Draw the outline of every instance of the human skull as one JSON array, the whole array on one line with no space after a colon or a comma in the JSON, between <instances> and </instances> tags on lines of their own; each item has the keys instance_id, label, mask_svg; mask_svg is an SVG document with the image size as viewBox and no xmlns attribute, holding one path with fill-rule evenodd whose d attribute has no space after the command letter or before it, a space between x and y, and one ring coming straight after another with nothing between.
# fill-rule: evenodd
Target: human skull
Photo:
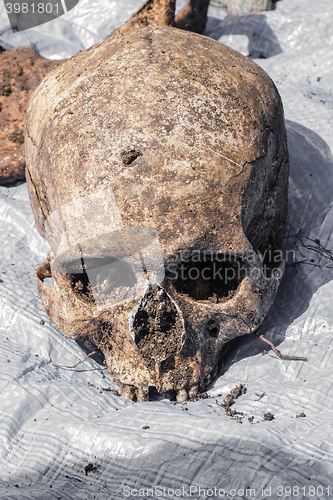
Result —
<instances>
[{"instance_id":1,"label":"human skull","mask_svg":"<svg viewBox=\"0 0 333 500\"><path fill-rule=\"evenodd\" d=\"M26 116L26 176L37 228L50 244L49 256L36 272L38 288L48 313L63 333L75 340L90 340L103 351L108 371L118 384L124 396L130 399L148 400L149 388L155 387L158 392L176 391L177 401L195 397L215 376L223 346L233 338L255 331L273 302L283 271L283 263L267 274L260 252L273 242L286 217L288 174L288 157L282 103L276 88L265 72L253 62L232 49L203 36L168 27L140 29L112 37L77 55L48 74L33 96ZM54 280L51 288L43 282L51 275Z\"/></svg>"}]
</instances>

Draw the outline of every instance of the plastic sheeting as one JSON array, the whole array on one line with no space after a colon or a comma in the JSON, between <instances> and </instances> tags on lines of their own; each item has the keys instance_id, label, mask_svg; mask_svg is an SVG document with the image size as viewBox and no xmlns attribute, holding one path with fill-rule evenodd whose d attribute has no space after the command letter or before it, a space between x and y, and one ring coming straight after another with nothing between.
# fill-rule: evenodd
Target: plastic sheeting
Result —
<instances>
[{"instance_id":1,"label":"plastic sheeting","mask_svg":"<svg viewBox=\"0 0 333 500\"><path fill-rule=\"evenodd\" d=\"M89 359L75 369L56 369L53 364L73 365L85 356L78 345L64 336L47 316L35 285L34 270L45 258L48 246L36 230L25 183L0 188L0 233L1 237L0 286L0 409L1 499L28 499L111 500L137 496L155 498L244 498L319 499L332 497L333 457L332 409L333 353L332 209L333 195L332 172L333 3L329 0L281 0L273 11L245 16L227 16L224 9L210 8L206 34L254 57L275 81L283 99L287 124L290 159L289 214L284 249L294 250L276 300L259 330L283 352L308 357L307 363L278 359L267 346L253 334L243 338L230 349L218 378L209 388L210 399L179 404L163 399L145 403L133 403L103 388L117 389L102 366ZM67 15L49 24L12 35L3 9L0 18L1 45L7 46L31 45L43 55L52 58L69 56L105 37L136 10L142 1L81 0ZM219 404L233 387L240 382L246 385L247 393L238 399L233 408L244 413L242 424L230 418ZM263 412L274 413L274 420L264 421Z\"/></svg>"}]
</instances>

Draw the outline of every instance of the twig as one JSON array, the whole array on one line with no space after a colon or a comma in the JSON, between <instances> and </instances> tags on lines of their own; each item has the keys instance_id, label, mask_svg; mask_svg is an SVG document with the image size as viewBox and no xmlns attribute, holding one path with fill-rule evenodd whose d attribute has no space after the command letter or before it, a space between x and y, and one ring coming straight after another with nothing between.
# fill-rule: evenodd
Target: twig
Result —
<instances>
[{"instance_id":1,"label":"twig","mask_svg":"<svg viewBox=\"0 0 333 500\"><path fill-rule=\"evenodd\" d=\"M97 353L97 350L95 350L88 355L82 360L80 361L76 364L72 366L68 366L52 364L57 368L66 368L71 369L75 368L80 364L82 363L91 356L96 353Z\"/></svg>"},{"instance_id":2,"label":"twig","mask_svg":"<svg viewBox=\"0 0 333 500\"><path fill-rule=\"evenodd\" d=\"M297 240L293 243L292 248L296 245L296 249L299 253L304 259L295 263L286 265L291 267L300 264L304 264L311 265L316 267L333 268L328 265L322 265L314 263L314 260L307 257L302 253L301 248L317 253L321 257L333 261L333 249L328 249L323 246L318 238L311 238L304 235L304 228L300 229L296 234L290 234L290 229L296 229L287 222L285 225L291 227L286 229L287 234L282 239L289 239L294 238ZM305 240L306 240L311 243L306 243ZM297 241L299 243L297 246Z\"/></svg>"},{"instance_id":3,"label":"twig","mask_svg":"<svg viewBox=\"0 0 333 500\"><path fill-rule=\"evenodd\" d=\"M260 400L265 396L265 392L264 392L261 394L255 393L256 396L258 396L258 399L254 401L259 401Z\"/></svg>"},{"instance_id":4,"label":"twig","mask_svg":"<svg viewBox=\"0 0 333 500\"><path fill-rule=\"evenodd\" d=\"M289 355L285 355L283 354L276 348L272 342L267 339L262 335L257 334L257 335L260 339L268 344L272 349L277 356L282 359L295 360L300 360L307 361L307 358L305 357L293 356Z\"/></svg>"},{"instance_id":5,"label":"twig","mask_svg":"<svg viewBox=\"0 0 333 500\"><path fill-rule=\"evenodd\" d=\"M318 238L311 238L304 235L304 229L301 229L295 234L290 235L288 230L287 238L296 238L296 240L300 242L302 247L308 250L313 251L317 253L321 256L330 260L333 260L333 249L328 249L323 246ZM305 241L306 240L316 245L315 246L311 244L306 244ZM300 246L296 247L303 257L303 255L300 250Z\"/></svg>"}]
</instances>

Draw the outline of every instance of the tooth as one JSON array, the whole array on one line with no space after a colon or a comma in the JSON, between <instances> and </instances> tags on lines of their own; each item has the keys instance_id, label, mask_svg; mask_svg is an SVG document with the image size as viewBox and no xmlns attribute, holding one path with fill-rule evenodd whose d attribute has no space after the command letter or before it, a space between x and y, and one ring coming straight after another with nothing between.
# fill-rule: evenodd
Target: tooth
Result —
<instances>
[{"instance_id":1,"label":"tooth","mask_svg":"<svg viewBox=\"0 0 333 500\"><path fill-rule=\"evenodd\" d=\"M133 400L135 396L135 389L133 386L124 384L118 384L124 397L130 400Z\"/></svg>"},{"instance_id":2,"label":"tooth","mask_svg":"<svg viewBox=\"0 0 333 500\"><path fill-rule=\"evenodd\" d=\"M178 391L177 394L176 398L177 402L183 402L187 400L188 399L188 395L186 389L182 389Z\"/></svg>"},{"instance_id":3,"label":"tooth","mask_svg":"<svg viewBox=\"0 0 333 500\"><path fill-rule=\"evenodd\" d=\"M198 386L196 385L192 386L188 391L188 398L190 399L194 399L196 396L198 392Z\"/></svg>"},{"instance_id":4,"label":"tooth","mask_svg":"<svg viewBox=\"0 0 333 500\"><path fill-rule=\"evenodd\" d=\"M148 400L148 391L146 390L140 389L142 388L137 388L136 393L138 403L139 402L149 401Z\"/></svg>"},{"instance_id":5,"label":"tooth","mask_svg":"<svg viewBox=\"0 0 333 500\"><path fill-rule=\"evenodd\" d=\"M211 382L212 378L211 374L208 374L205 379L205 383L207 387Z\"/></svg>"}]
</instances>

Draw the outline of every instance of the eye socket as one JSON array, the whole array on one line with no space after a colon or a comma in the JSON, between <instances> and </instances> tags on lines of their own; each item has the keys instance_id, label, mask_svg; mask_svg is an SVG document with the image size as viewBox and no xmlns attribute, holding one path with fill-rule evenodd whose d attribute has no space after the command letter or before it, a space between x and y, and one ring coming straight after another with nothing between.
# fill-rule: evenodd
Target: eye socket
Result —
<instances>
[{"instance_id":1,"label":"eye socket","mask_svg":"<svg viewBox=\"0 0 333 500\"><path fill-rule=\"evenodd\" d=\"M125 261L112 258L104 259L90 259L86 259L82 259L80 267L80 272L72 273L67 273L71 280L71 288L80 300L91 304L96 303L100 305L107 303L111 295L117 298L112 301L116 303L118 297L120 302L136 284L136 277L130 265ZM78 262L68 264L67 269L78 269Z\"/></svg>"},{"instance_id":2,"label":"eye socket","mask_svg":"<svg viewBox=\"0 0 333 500\"><path fill-rule=\"evenodd\" d=\"M176 270L172 270L170 274L166 273L170 282L173 282L177 291L182 294L187 295L197 301L208 301L214 303L224 302L232 298L246 274L244 265L241 259L224 253L203 252L192 254L186 261L180 262Z\"/></svg>"},{"instance_id":3,"label":"eye socket","mask_svg":"<svg viewBox=\"0 0 333 500\"><path fill-rule=\"evenodd\" d=\"M67 275L71 278L71 287L77 297L81 300L88 303L93 304L95 303L95 299L88 277L86 273L79 273L77 274L71 274Z\"/></svg>"},{"instance_id":4,"label":"eye socket","mask_svg":"<svg viewBox=\"0 0 333 500\"><path fill-rule=\"evenodd\" d=\"M121 280L121 273L119 269L113 267L111 268L101 269L96 275L96 284L99 288L102 293L106 293L116 286Z\"/></svg>"}]
</instances>

